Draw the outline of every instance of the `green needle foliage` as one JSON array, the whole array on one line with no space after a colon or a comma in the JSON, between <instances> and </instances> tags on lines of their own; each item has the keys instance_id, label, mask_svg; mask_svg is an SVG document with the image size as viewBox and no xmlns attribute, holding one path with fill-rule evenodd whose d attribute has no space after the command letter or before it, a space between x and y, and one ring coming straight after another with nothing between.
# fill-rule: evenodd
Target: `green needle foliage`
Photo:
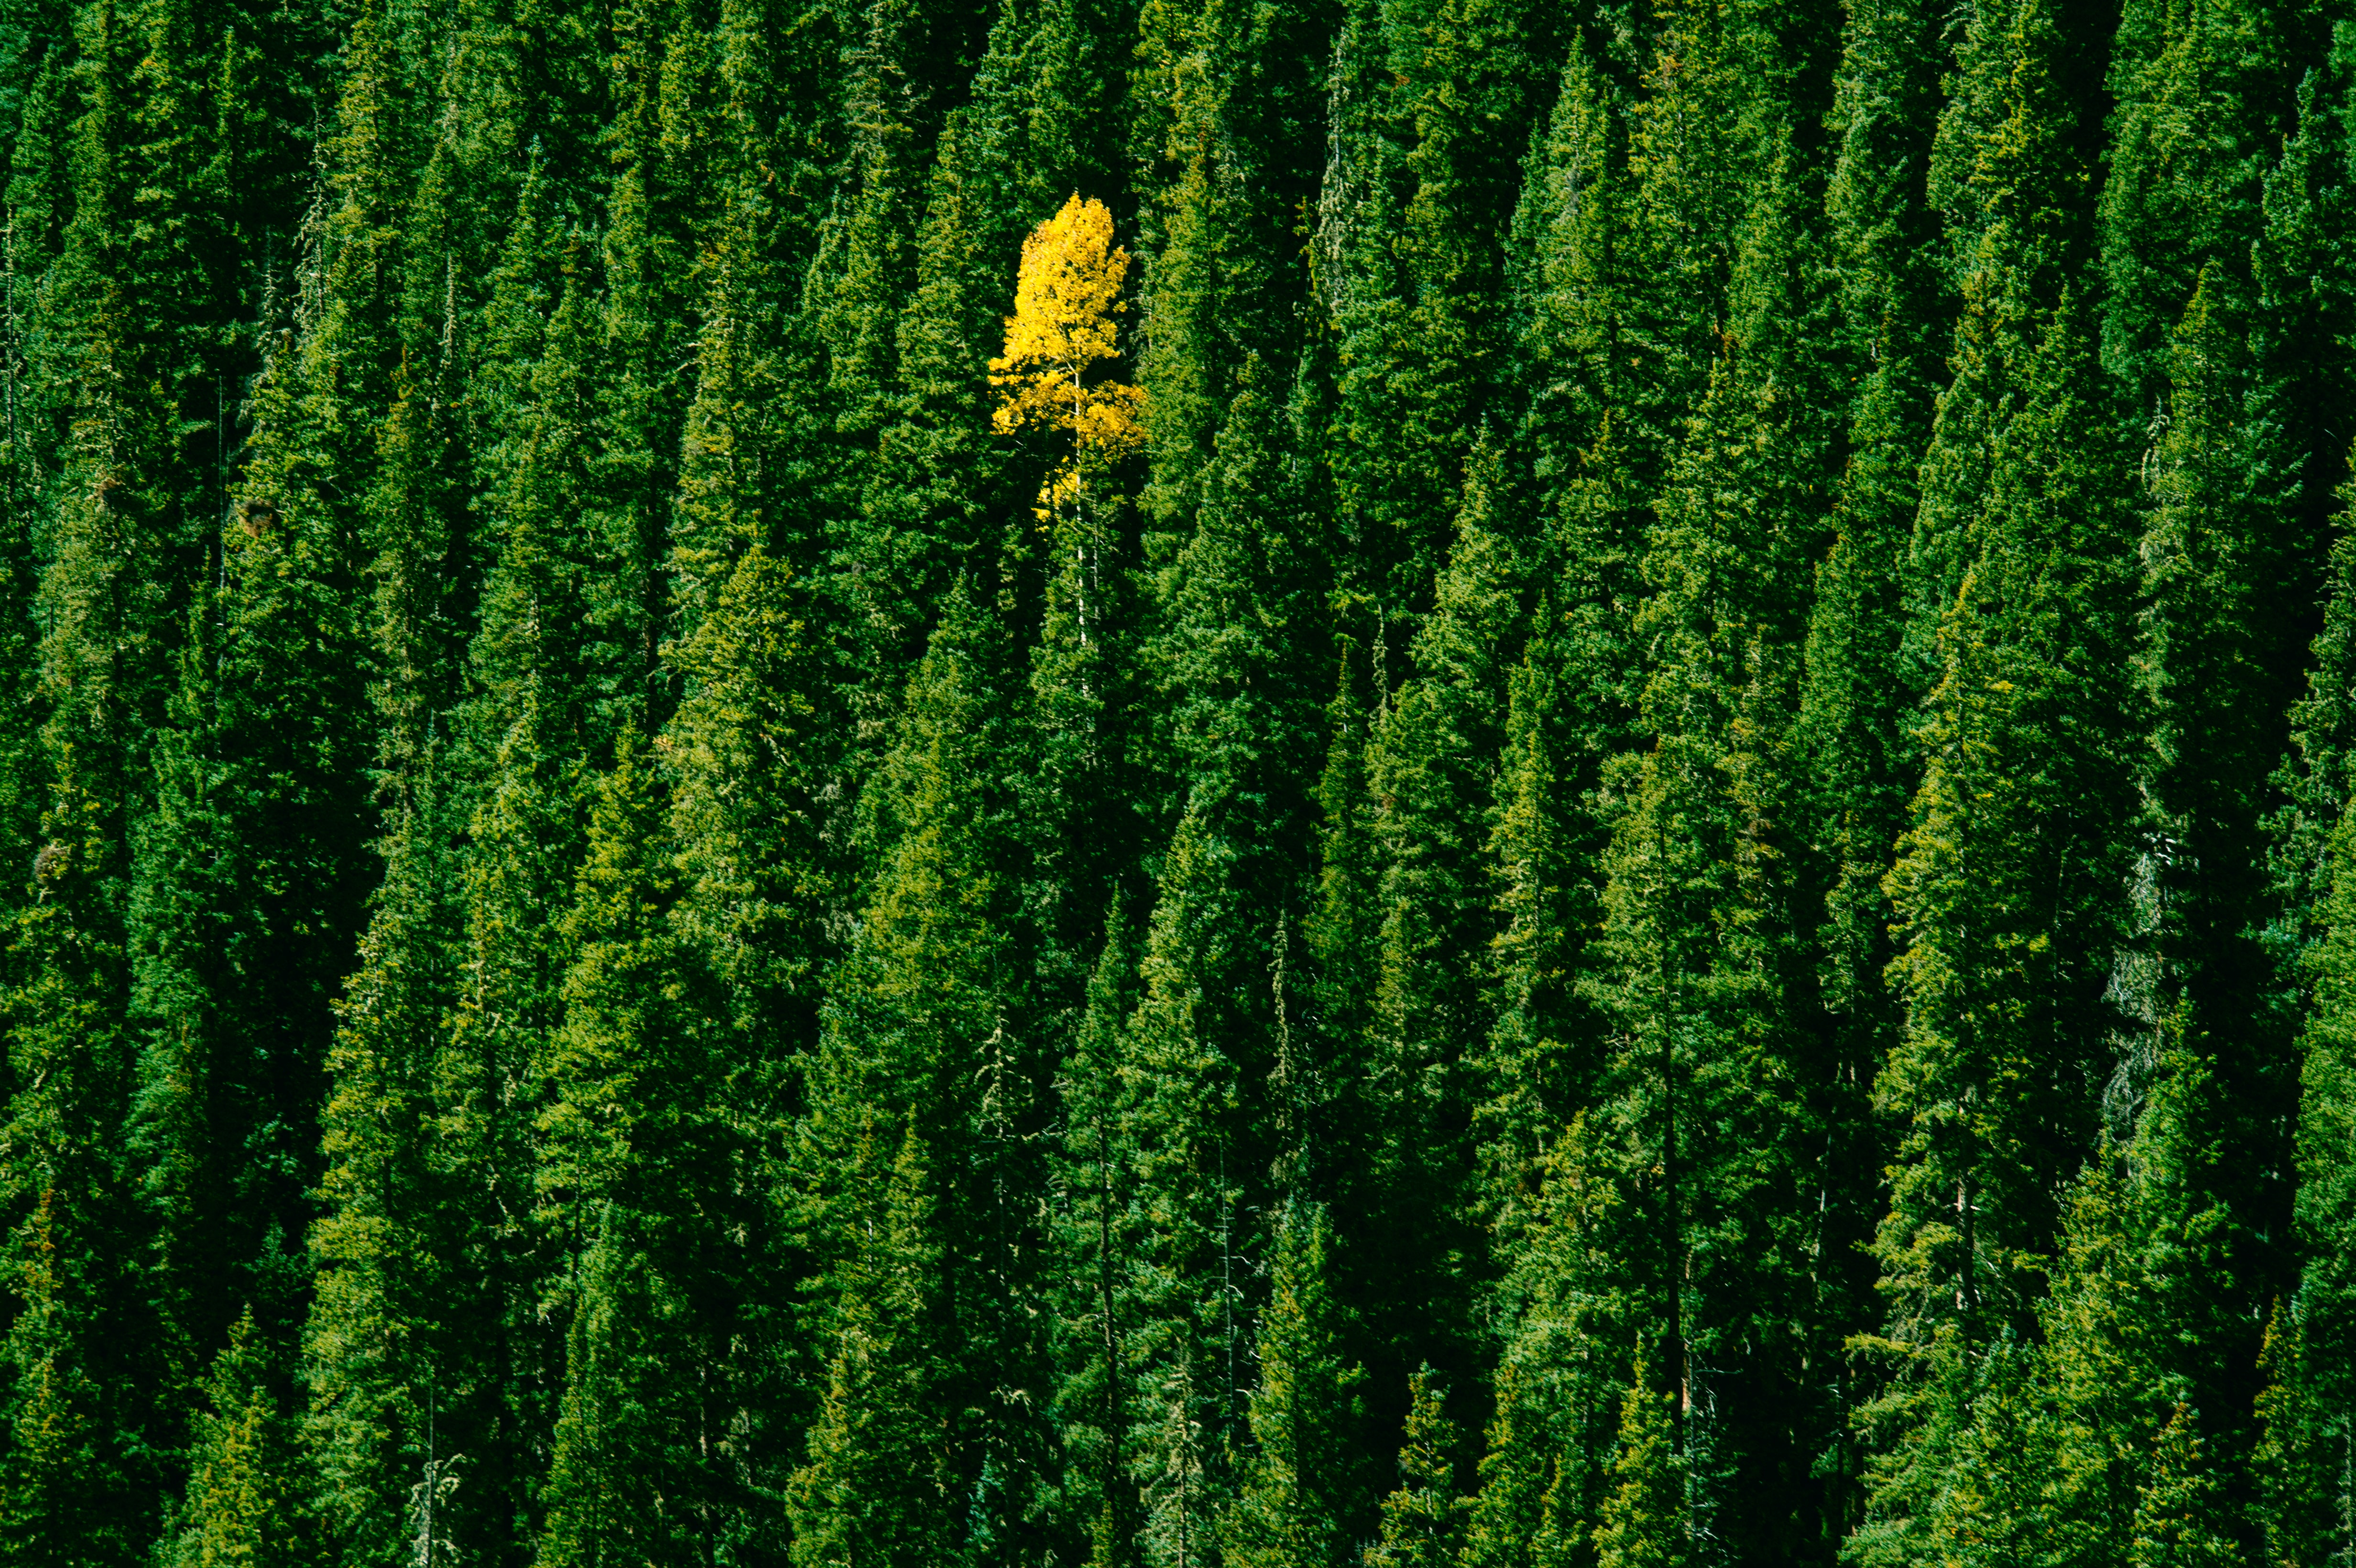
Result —
<instances>
[{"instance_id":1,"label":"green needle foliage","mask_svg":"<svg viewBox=\"0 0 2356 1568\"><path fill-rule=\"evenodd\" d=\"M2356 23L2324 0L8 0L0 5L0 1567L1651 1568L2324 1566L2356 1553Z\"/></svg>"}]
</instances>

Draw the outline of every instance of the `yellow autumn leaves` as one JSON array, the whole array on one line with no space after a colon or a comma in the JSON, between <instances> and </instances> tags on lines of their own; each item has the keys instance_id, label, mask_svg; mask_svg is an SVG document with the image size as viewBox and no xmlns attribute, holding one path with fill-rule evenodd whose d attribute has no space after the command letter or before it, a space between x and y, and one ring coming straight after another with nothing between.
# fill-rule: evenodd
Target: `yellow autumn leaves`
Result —
<instances>
[{"instance_id":1,"label":"yellow autumn leaves","mask_svg":"<svg viewBox=\"0 0 2356 1568\"><path fill-rule=\"evenodd\" d=\"M1002 434L1039 427L1069 433L1073 443L1050 474L1039 495L1038 516L1045 522L1078 494L1087 476L1135 450L1144 441L1139 416L1145 394L1136 387L1108 381L1087 384L1090 368L1119 356L1117 316L1127 309L1119 296L1131 258L1112 243L1112 219L1103 203L1074 195L1058 213L1039 224L1024 242L1016 287L1015 313L1007 318L1003 355L990 360L991 384L1001 393L992 423Z\"/></svg>"}]
</instances>

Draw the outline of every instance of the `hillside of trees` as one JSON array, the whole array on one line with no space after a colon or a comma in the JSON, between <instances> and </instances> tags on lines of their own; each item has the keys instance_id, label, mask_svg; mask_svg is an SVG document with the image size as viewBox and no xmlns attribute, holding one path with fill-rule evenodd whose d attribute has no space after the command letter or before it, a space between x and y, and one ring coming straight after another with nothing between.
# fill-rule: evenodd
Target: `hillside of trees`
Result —
<instances>
[{"instance_id":1,"label":"hillside of trees","mask_svg":"<svg viewBox=\"0 0 2356 1568\"><path fill-rule=\"evenodd\" d=\"M18 1568L2324 1568L2356 1559L2356 17L2342 0L0 0L0 1564Z\"/></svg>"}]
</instances>

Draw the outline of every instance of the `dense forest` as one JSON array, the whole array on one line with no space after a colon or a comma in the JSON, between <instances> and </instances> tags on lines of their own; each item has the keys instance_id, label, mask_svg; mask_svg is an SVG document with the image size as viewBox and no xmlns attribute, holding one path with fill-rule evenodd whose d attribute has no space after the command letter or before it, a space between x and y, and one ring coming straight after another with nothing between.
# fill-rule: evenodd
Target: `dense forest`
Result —
<instances>
[{"instance_id":1,"label":"dense forest","mask_svg":"<svg viewBox=\"0 0 2356 1568\"><path fill-rule=\"evenodd\" d=\"M1695 1568L1723 1564L2322 1568L2356 1561L2356 12L2329 0L5 0L0 5L0 1563L64 1567Z\"/></svg>"}]
</instances>

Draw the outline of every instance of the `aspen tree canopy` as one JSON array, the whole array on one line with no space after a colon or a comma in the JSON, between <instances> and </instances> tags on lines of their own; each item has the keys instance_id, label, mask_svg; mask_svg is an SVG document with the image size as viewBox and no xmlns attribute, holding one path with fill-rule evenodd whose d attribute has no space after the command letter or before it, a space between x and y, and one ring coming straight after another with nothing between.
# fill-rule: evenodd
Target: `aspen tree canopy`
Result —
<instances>
[{"instance_id":1,"label":"aspen tree canopy","mask_svg":"<svg viewBox=\"0 0 2356 1568\"><path fill-rule=\"evenodd\" d=\"M1041 222L1024 240L1015 290L1015 312L1006 319L1003 353L990 361L991 384L1001 392L992 425L1002 433L1041 428L1068 434L1072 442L1040 491L1038 515L1044 519L1078 492L1087 475L1134 452L1144 439L1138 416L1145 395L1137 386L1087 379L1092 368L1119 357L1118 317L1129 309L1120 294L1131 261L1127 251L1114 245L1112 215L1101 202L1074 194L1057 213Z\"/></svg>"}]
</instances>

